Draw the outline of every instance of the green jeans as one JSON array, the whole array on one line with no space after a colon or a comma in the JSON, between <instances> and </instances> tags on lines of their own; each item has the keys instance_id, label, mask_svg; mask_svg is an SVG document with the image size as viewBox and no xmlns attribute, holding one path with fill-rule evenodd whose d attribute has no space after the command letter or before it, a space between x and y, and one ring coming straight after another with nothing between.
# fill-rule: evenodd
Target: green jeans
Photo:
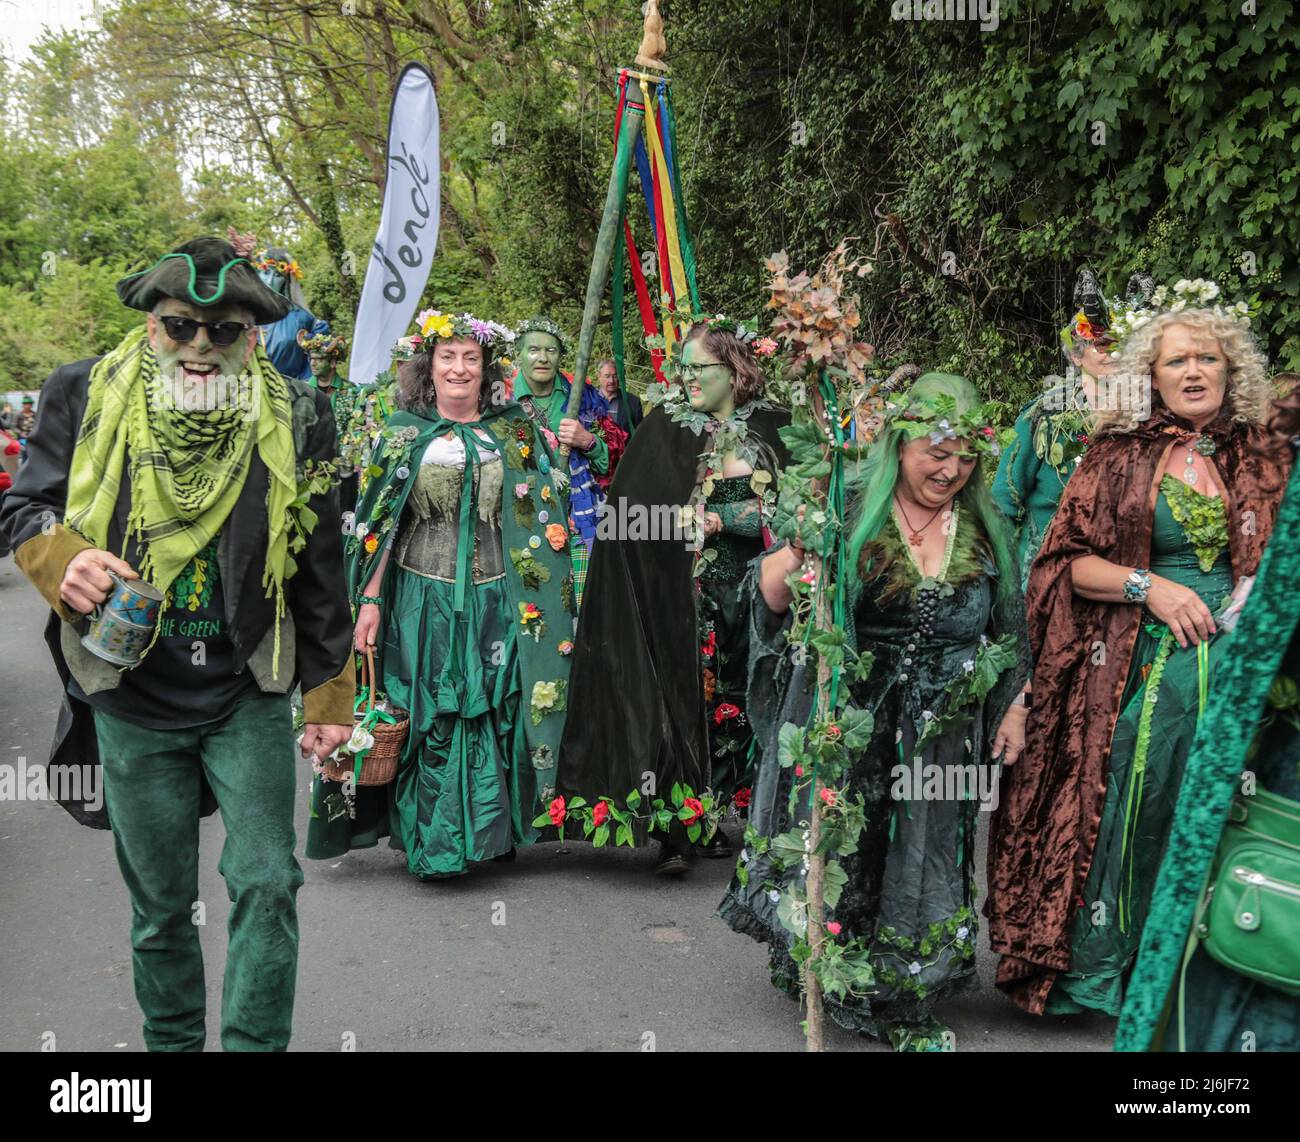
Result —
<instances>
[{"instance_id":1,"label":"green jeans","mask_svg":"<svg viewBox=\"0 0 1300 1142\"><path fill-rule=\"evenodd\" d=\"M145 1018L143 1035L149 1051L202 1051L205 1039L206 994L197 920L201 776L205 777L217 800L227 833L219 864L230 899L227 958L222 999L222 1046L229 1051L285 1050L290 1038L299 942L295 898L304 876L294 856L293 812L296 780L289 699L284 695L246 700L221 722L168 732L144 728L97 710L94 717L103 768L105 795L119 866L132 899L133 985Z\"/></svg>"}]
</instances>

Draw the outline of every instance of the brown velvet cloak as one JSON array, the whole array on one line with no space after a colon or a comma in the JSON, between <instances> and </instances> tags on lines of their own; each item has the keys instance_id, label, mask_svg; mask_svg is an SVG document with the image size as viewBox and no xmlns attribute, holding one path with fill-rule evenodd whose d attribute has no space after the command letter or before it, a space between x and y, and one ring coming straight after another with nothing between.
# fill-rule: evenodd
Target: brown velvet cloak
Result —
<instances>
[{"instance_id":1,"label":"brown velvet cloak","mask_svg":"<svg viewBox=\"0 0 1300 1142\"><path fill-rule=\"evenodd\" d=\"M1069 969L1071 924L1088 876L1103 810L1111 742L1143 614L1142 606L1093 602L1073 593L1070 566L1077 557L1094 554L1124 566L1148 567L1158 482L1169 450L1192 429L1161 405L1135 431L1105 435L1092 444L1067 485L1030 575L1027 592L1030 643L1034 653L1033 704L1027 723L1025 753L1003 776L1000 806L990 828L987 912L992 949L1001 955L996 981L1021 1007L1040 1015L1058 972ZM1235 422L1223 414L1204 430L1217 447L1210 461L1226 501L1233 580L1255 573L1274 523L1289 460L1262 456L1256 450L1267 438L1262 427Z\"/></svg>"}]
</instances>

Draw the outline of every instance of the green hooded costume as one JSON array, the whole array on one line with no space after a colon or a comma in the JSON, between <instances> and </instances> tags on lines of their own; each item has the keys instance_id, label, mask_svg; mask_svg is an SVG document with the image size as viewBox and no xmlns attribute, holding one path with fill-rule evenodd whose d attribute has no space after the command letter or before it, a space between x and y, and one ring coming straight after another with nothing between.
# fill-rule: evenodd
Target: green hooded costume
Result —
<instances>
[{"instance_id":1,"label":"green hooded costume","mask_svg":"<svg viewBox=\"0 0 1300 1142\"><path fill-rule=\"evenodd\" d=\"M511 402L467 424L400 411L391 415L376 449L347 548L350 590L355 604L366 589L386 547L392 548L381 587L381 624L376 643L376 682L395 707L410 713L410 728L393 785L358 788L352 817L341 785L318 778L314 785L306 855L319 859L375 844L387 831L407 854L409 871L422 878L462 874L469 861L491 859L538 838L530 823L553 782L556 755L562 731L573 633L572 572L563 504L550 479L550 456L521 407ZM464 467L447 466L429 457L459 442L465 451Z\"/></svg>"}]
</instances>

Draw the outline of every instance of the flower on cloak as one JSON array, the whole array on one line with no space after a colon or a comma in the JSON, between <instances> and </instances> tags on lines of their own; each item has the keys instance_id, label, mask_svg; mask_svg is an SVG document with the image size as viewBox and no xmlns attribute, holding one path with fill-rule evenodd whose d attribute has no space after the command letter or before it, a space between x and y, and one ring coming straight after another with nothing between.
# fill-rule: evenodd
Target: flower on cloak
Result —
<instances>
[{"instance_id":1,"label":"flower on cloak","mask_svg":"<svg viewBox=\"0 0 1300 1142\"><path fill-rule=\"evenodd\" d=\"M769 357L775 354L777 347L776 341L770 337L761 337L755 342L752 347L755 354L761 357Z\"/></svg>"},{"instance_id":2,"label":"flower on cloak","mask_svg":"<svg viewBox=\"0 0 1300 1142\"><path fill-rule=\"evenodd\" d=\"M824 787L819 792L820 798L825 805L829 807L834 807L837 802L837 796L834 790Z\"/></svg>"},{"instance_id":3,"label":"flower on cloak","mask_svg":"<svg viewBox=\"0 0 1300 1142\"><path fill-rule=\"evenodd\" d=\"M541 620L543 617L543 611L535 603L529 602L519 603L521 615L520 623L526 627L528 623Z\"/></svg>"},{"instance_id":4,"label":"flower on cloak","mask_svg":"<svg viewBox=\"0 0 1300 1142\"><path fill-rule=\"evenodd\" d=\"M549 428L542 426L541 431L548 445L553 451L557 451L560 445L557 437Z\"/></svg>"},{"instance_id":5,"label":"flower on cloak","mask_svg":"<svg viewBox=\"0 0 1300 1142\"><path fill-rule=\"evenodd\" d=\"M780 892L774 888L768 891L768 898L771 904L778 904L780 900Z\"/></svg>"},{"instance_id":6,"label":"flower on cloak","mask_svg":"<svg viewBox=\"0 0 1300 1142\"><path fill-rule=\"evenodd\" d=\"M702 673L705 700L708 702L712 701L716 691L716 677L713 671L705 668Z\"/></svg>"},{"instance_id":7,"label":"flower on cloak","mask_svg":"<svg viewBox=\"0 0 1300 1142\"><path fill-rule=\"evenodd\" d=\"M921 714L924 721L929 721L934 720L935 716L933 712L929 710L923 710Z\"/></svg>"},{"instance_id":8,"label":"flower on cloak","mask_svg":"<svg viewBox=\"0 0 1300 1142\"><path fill-rule=\"evenodd\" d=\"M515 484L514 489L514 494L517 499L523 499L527 497L529 493L529 485L525 482L520 482Z\"/></svg>"},{"instance_id":9,"label":"flower on cloak","mask_svg":"<svg viewBox=\"0 0 1300 1142\"><path fill-rule=\"evenodd\" d=\"M968 674L974 673L975 668L975 664L973 659L967 659L962 664L963 671Z\"/></svg>"},{"instance_id":10,"label":"flower on cloak","mask_svg":"<svg viewBox=\"0 0 1300 1142\"><path fill-rule=\"evenodd\" d=\"M364 547L367 553L372 554L376 551L379 545L378 536L371 534L364 539Z\"/></svg>"},{"instance_id":11,"label":"flower on cloak","mask_svg":"<svg viewBox=\"0 0 1300 1142\"><path fill-rule=\"evenodd\" d=\"M714 718L715 725L720 726L724 720L731 720L740 716L741 712L740 708L731 703L722 703L715 709Z\"/></svg>"},{"instance_id":12,"label":"flower on cloak","mask_svg":"<svg viewBox=\"0 0 1300 1142\"><path fill-rule=\"evenodd\" d=\"M593 808L592 819L592 825L598 827L605 821L609 815L609 803L600 799Z\"/></svg>"},{"instance_id":13,"label":"flower on cloak","mask_svg":"<svg viewBox=\"0 0 1300 1142\"><path fill-rule=\"evenodd\" d=\"M546 527L545 532L547 540L554 551L558 552L563 550L567 542L568 537L566 529L560 523L551 523Z\"/></svg>"},{"instance_id":14,"label":"flower on cloak","mask_svg":"<svg viewBox=\"0 0 1300 1142\"><path fill-rule=\"evenodd\" d=\"M701 652L704 657L713 657L716 652L716 632L711 629L706 640L701 647Z\"/></svg>"},{"instance_id":15,"label":"flower on cloak","mask_svg":"<svg viewBox=\"0 0 1300 1142\"><path fill-rule=\"evenodd\" d=\"M530 711L534 725L538 725L544 715L564 710L563 686L565 682L556 680L548 681L539 680L534 683L530 701Z\"/></svg>"},{"instance_id":16,"label":"flower on cloak","mask_svg":"<svg viewBox=\"0 0 1300 1142\"><path fill-rule=\"evenodd\" d=\"M836 921L828 921L826 925L827 932L833 936L838 936L842 930L842 926L840 922Z\"/></svg>"},{"instance_id":17,"label":"flower on cloak","mask_svg":"<svg viewBox=\"0 0 1300 1142\"><path fill-rule=\"evenodd\" d=\"M702 803L699 799L691 797L686 797L683 802L683 809L689 811L691 815L687 818L682 818L682 823L687 826L697 823L704 814L704 809Z\"/></svg>"},{"instance_id":18,"label":"flower on cloak","mask_svg":"<svg viewBox=\"0 0 1300 1142\"><path fill-rule=\"evenodd\" d=\"M742 811L748 808L751 802L752 792L752 787L745 787L738 790L733 797L733 804L738 811Z\"/></svg>"},{"instance_id":19,"label":"flower on cloak","mask_svg":"<svg viewBox=\"0 0 1300 1142\"><path fill-rule=\"evenodd\" d=\"M564 796L558 796L548 805L548 812L552 825L558 828L563 825L566 815L566 804Z\"/></svg>"},{"instance_id":20,"label":"flower on cloak","mask_svg":"<svg viewBox=\"0 0 1300 1142\"><path fill-rule=\"evenodd\" d=\"M531 454L531 448L525 443L521 443L519 446L519 453L522 459L528 459Z\"/></svg>"},{"instance_id":21,"label":"flower on cloak","mask_svg":"<svg viewBox=\"0 0 1300 1142\"><path fill-rule=\"evenodd\" d=\"M957 929L955 934L958 941L964 941L970 936L970 930L968 926L962 925Z\"/></svg>"},{"instance_id":22,"label":"flower on cloak","mask_svg":"<svg viewBox=\"0 0 1300 1142\"><path fill-rule=\"evenodd\" d=\"M552 499L552 491L550 485L543 485L540 491L540 495L543 501L549 503Z\"/></svg>"},{"instance_id":23,"label":"flower on cloak","mask_svg":"<svg viewBox=\"0 0 1300 1142\"><path fill-rule=\"evenodd\" d=\"M558 645L558 650L559 654L566 656L570 655L574 648L574 643L570 640L563 640Z\"/></svg>"}]
</instances>

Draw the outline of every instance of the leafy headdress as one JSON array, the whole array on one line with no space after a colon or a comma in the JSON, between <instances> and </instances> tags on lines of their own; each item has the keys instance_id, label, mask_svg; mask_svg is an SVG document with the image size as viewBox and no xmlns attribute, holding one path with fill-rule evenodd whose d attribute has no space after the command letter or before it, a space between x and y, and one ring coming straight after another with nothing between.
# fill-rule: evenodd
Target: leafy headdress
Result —
<instances>
[{"instance_id":1,"label":"leafy headdress","mask_svg":"<svg viewBox=\"0 0 1300 1142\"><path fill-rule=\"evenodd\" d=\"M963 510L971 513L981 526L991 548L998 572L996 605L1004 618L1013 615L1020 585L1006 524L992 498L983 471L984 458L996 456L996 436L984 404L973 385L965 378L951 374L932 372L921 376L906 393L887 401L881 433L867 451L865 462L854 488L857 508L849 542L849 566L856 566L864 547L879 536L889 523L896 484L899 477L899 454L906 442L928 436L937 442L948 439L968 439L978 456L976 466L957 498Z\"/></svg>"}]
</instances>

